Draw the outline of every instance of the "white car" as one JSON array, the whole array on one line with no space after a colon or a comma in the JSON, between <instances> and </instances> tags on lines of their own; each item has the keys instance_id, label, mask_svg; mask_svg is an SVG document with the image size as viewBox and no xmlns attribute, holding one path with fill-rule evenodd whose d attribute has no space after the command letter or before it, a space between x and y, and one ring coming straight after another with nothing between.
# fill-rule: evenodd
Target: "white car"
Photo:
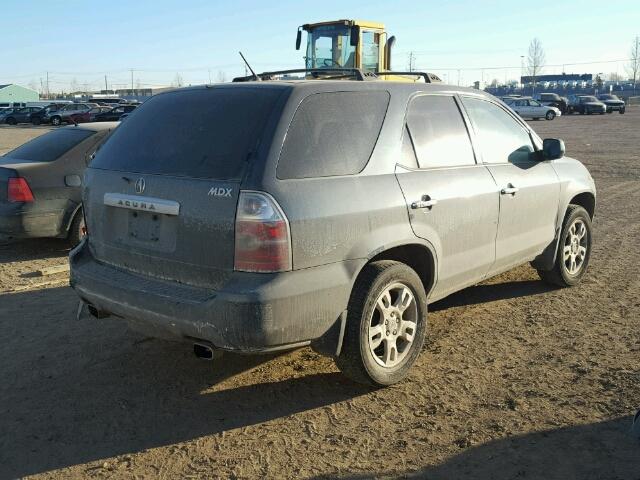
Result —
<instances>
[{"instance_id":1,"label":"white car","mask_svg":"<svg viewBox=\"0 0 640 480\"><path fill-rule=\"evenodd\" d=\"M561 112L558 108L541 104L541 103L529 97L513 98L507 98L509 97L503 99L504 102L523 118L527 118L537 120L541 118L544 118L548 120L553 120L556 116L561 116Z\"/></svg>"}]
</instances>

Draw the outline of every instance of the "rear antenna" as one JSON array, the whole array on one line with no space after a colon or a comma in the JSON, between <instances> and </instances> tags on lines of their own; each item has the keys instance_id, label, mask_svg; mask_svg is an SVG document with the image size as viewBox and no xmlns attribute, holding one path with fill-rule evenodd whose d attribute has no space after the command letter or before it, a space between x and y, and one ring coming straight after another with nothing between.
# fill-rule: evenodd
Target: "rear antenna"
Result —
<instances>
[{"instance_id":1,"label":"rear antenna","mask_svg":"<svg viewBox=\"0 0 640 480\"><path fill-rule=\"evenodd\" d=\"M254 71L246 59L241 51L239 51L239 53L243 60L246 65L251 72L255 81L260 81L260 78L256 75Z\"/></svg>"}]
</instances>

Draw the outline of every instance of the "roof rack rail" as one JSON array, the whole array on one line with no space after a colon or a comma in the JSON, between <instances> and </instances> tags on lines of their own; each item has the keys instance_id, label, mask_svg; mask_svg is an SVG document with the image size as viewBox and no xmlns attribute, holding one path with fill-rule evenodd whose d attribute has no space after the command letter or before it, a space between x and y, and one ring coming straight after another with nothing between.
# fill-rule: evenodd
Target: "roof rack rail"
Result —
<instances>
[{"instance_id":1,"label":"roof rack rail","mask_svg":"<svg viewBox=\"0 0 640 480\"><path fill-rule=\"evenodd\" d=\"M424 78L425 83L439 83L443 81L438 76L434 74L429 72L409 71L376 71L375 75L379 76L384 75L412 76L419 76Z\"/></svg>"},{"instance_id":2,"label":"roof rack rail","mask_svg":"<svg viewBox=\"0 0 640 480\"><path fill-rule=\"evenodd\" d=\"M272 80L274 76L301 73L305 73L305 78L324 79L341 79L350 78L359 81L371 80L377 78L376 74L369 72L363 72L359 69L355 68L315 68L313 69L295 69L265 72L254 75L233 78L233 82L259 81Z\"/></svg>"}]
</instances>

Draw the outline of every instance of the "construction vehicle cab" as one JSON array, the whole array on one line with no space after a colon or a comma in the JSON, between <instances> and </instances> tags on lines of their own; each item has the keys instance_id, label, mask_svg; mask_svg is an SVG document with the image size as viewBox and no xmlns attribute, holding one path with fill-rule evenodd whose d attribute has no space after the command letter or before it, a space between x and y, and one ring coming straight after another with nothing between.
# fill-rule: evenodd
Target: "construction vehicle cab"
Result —
<instances>
[{"instance_id":1,"label":"construction vehicle cab","mask_svg":"<svg viewBox=\"0 0 640 480\"><path fill-rule=\"evenodd\" d=\"M303 30L307 32L307 42L305 60L306 69L341 68L355 68L367 72L376 72L390 69L391 57L391 49L396 37L388 38L384 25L380 23L356 20L339 20L312 24L305 24L298 28L296 43L296 49L300 50Z\"/></svg>"}]
</instances>

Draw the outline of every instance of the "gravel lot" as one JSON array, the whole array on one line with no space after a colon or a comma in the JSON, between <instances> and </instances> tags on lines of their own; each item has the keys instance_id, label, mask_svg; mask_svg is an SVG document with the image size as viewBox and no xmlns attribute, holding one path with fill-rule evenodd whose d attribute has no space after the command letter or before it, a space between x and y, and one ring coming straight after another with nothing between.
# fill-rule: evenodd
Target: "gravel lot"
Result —
<instances>
[{"instance_id":1,"label":"gravel lot","mask_svg":"<svg viewBox=\"0 0 640 480\"><path fill-rule=\"evenodd\" d=\"M456 294L431 306L429 339L409 381L383 390L366 389L344 380L330 361L306 349L275 356L249 357L226 355L219 362L205 363L194 358L188 346L150 339L127 330L119 320L76 319L77 298L66 285L66 274L43 278L32 277L33 270L65 261L67 252L60 241L32 241L0 248L0 322L0 479L32 475L44 478L258 478L327 478L414 477L434 479L475 478L640 479L640 443L628 434L632 416L640 405L640 186L640 108L630 108L626 115L573 116L531 123L541 136L565 138L568 154L582 160L595 176L598 192L592 265L581 287L557 291L543 284L527 265ZM47 129L0 127L0 154Z\"/></svg>"}]
</instances>

